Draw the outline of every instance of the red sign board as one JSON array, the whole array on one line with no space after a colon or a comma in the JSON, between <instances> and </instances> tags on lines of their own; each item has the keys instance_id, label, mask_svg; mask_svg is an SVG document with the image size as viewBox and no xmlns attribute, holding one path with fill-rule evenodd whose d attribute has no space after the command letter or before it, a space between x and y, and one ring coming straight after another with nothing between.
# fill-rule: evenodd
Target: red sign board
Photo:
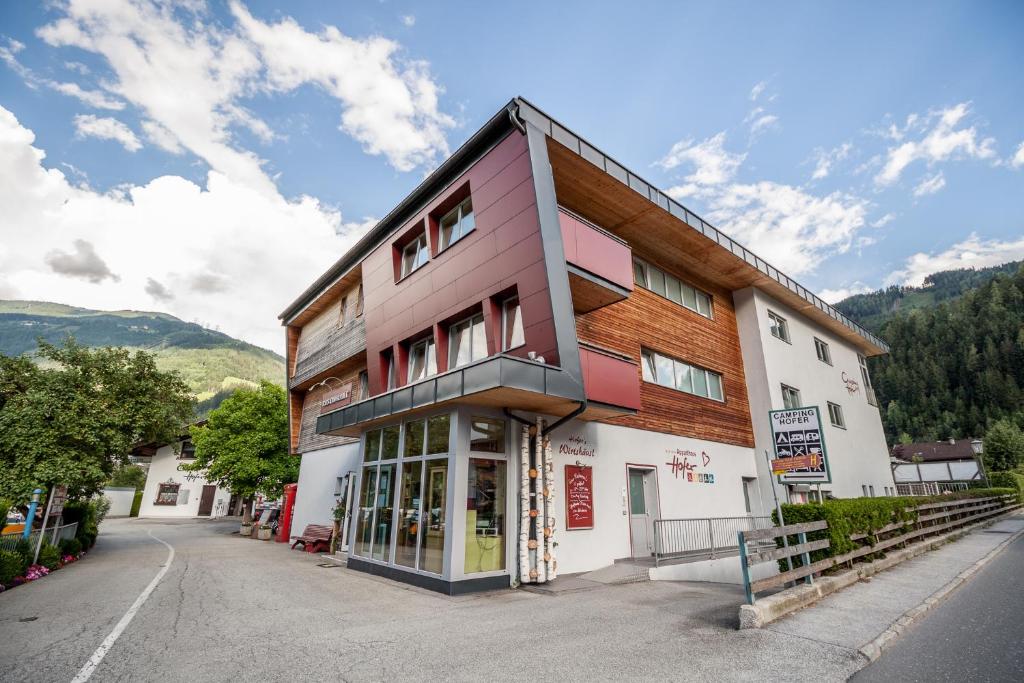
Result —
<instances>
[{"instance_id":1,"label":"red sign board","mask_svg":"<svg viewBox=\"0 0 1024 683\"><path fill-rule=\"evenodd\" d=\"M352 397L352 381L340 387L328 392L321 401L320 415L331 412L351 403Z\"/></svg>"},{"instance_id":2,"label":"red sign board","mask_svg":"<svg viewBox=\"0 0 1024 683\"><path fill-rule=\"evenodd\" d=\"M594 525L593 490L592 481L592 468L578 465L565 465L566 511L566 530L592 529Z\"/></svg>"}]
</instances>

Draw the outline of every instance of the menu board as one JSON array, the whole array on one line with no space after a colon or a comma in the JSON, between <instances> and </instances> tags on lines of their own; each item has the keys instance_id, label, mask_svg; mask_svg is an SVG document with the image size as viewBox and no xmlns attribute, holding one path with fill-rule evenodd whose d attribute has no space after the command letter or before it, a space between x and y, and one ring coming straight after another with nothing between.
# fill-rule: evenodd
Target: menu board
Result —
<instances>
[{"instance_id":1,"label":"menu board","mask_svg":"<svg viewBox=\"0 0 1024 683\"><path fill-rule=\"evenodd\" d=\"M577 465L565 465L566 505L566 530L592 529L594 525L593 490L592 481L592 467Z\"/></svg>"}]
</instances>

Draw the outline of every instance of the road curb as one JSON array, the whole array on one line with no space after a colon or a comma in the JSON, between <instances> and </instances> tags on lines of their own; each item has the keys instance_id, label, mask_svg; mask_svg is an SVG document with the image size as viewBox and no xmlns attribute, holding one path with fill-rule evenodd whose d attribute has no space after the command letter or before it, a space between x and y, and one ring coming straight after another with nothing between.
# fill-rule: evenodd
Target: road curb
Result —
<instances>
[{"instance_id":1,"label":"road curb","mask_svg":"<svg viewBox=\"0 0 1024 683\"><path fill-rule=\"evenodd\" d=\"M999 544L988 553L936 591L918 605L906 611L885 630L875 638L857 650L869 663L873 662L903 634L918 621L943 602L970 578L999 554L1009 545L1024 534L1023 528ZM1002 520L997 518L993 523Z\"/></svg>"}]
</instances>

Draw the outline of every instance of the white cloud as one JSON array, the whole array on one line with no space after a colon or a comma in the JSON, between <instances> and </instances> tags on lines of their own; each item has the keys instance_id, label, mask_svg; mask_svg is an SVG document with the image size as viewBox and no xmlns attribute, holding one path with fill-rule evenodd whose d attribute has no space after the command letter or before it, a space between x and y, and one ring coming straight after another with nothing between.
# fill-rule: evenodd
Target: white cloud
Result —
<instances>
[{"instance_id":1,"label":"white cloud","mask_svg":"<svg viewBox=\"0 0 1024 683\"><path fill-rule=\"evenodd\" d=\"M876 184L883 187L891 185L898 181L904 170L915 161L924 161L930 166L947 160L964 158L985 159L995 157L994 138L982 138L976 126L962 127L963 120L970 112L970 103L966 102L944 109L930 112L926 117L912 115L903 130L891 125L887 136L896 141L902 140L912 134L920 137L888 149L884 166L875 177Z\"/></svg>"},{"instance_id":2,"label":"white cloud","mask_svg":"<svg viewBox=\"0 0 1024 683\"><path fill-rule=\"evenodd\" d=\"M684 177L684 182L667 190L668 194L678 199L693 197L705 202L708 219L773 264L793 274L813 271L828 255L847 251L856 244L857 233L865 227L868 201L847 193L836 192L818 197L802 187L766 181L746 184L731 182L747 155L729 152L724 147L726 133L722 132L698 144L685 140L677 143L658 164L667 170L684 164L693 165L694 172Z\"/></svg>"},{"instance_id":3,"label":"white cloud","mask_svg":"<svg viewBox=\"0 0 1024 683\"><path fill-rule=\"evenodd\" d=\"M871 223L871 227L880 228L895 220L896 216L895 214L890 212L891 213L887 213L877 220Z\"/></svg>"},{"instance_id":4,"label":"white cloud","mask_svg":"<svg viewBox=\"0 0 1024 683\"><path fill-rule=\"evenodd\" d=\"M725 131L694 145L692 138L675 143L666 156L657 163L666 171L690 163L694 168L694 172L684 178L688 181L701 185L716 185L731 181L737 170L746 158L746 154L731 153L723 148L726 136Z\"/></svg>"},{"instance_id":5,"label":"white cloud","mask_svg":"<svg viewBox=\"0 0 1024 683\"><path fill-rule=\"evenodd\" d=\"M937 253L919 252L908 258L902 268L891 274L887 280L887 284L899 284L915 286L921 286L929 274L945 270L964 268L981 268L999 265L1011 261L1024 259L1024 237L1014 240L982 240L976 233L972 233L967 239Z\"/></svg>"},{"instance_id":6,"label":"white cloud","mask_svg":"<svg viewBox=\"0 0 1024 683\"><path fill-rule=\"evenodd\" d=\"M21 78L31 88L35 89L44 87L75 98L92 107L100 109L121 110L126 106L122 101L112 98L100 91L84 89L76 83L68 82L60 82L39 76L30 69L21 64L14 55L24 49L23 44L15 40L8 40L8 47L0 47L0 59Z\"/></svg>"},{"instance_id":7,"label":"white cloud","mask_svg":"<svg viewBox=\"0 0 1024 683\"><path fill-rule=\"evenodd\" d=\"M849 141L844 143L830 150L825 150L821 148L817 148L814 152L815 164L815 168L812 174L812 179L819 180L828 176L834 164L847 158L854 147Z\"/></svg>"},{"instance_id":8,"label":"white cloud","mask_svg":"<svg viewBox=\"0 0 1024 683\"><path fill-rule=\"evenodd\" d=\"M760 81L752 88L749 95L749 99L752 101L756 101L759 97L765 90L767 87L767 81Z\"/></svg>"},{"instance_id":9,"label":"white cloud","mask_svg":"<svg viewBox=\"0 0 1024 683\"><path fill-rule=\"evenodd\" d=\"M400 20L403 25L407 27L413 27L416 22L416 17L413 15L400 15Z\"/></svg>"},{"instance_id":10,"label":"white cloud","mask_svg":"<svg viewBox=\"0 0 1024 683\"><path fill-rule=\"evenodd\" d=\"M73 119L76 130L76 135L81 138L90 137L113 140L119 143L128 151L134 152L142 148L142 145L133 131L125 124L112 118L99 118L93 115L78 115Z\"/></svg>"},{"instance_id":11,"label":"white cloud","mask_svg":"<svg viewBox=\"0 0 1024 683\"><path fill-rule=\"evenodd\" d=\"M1016 169L1024 166L1024 142L1021 142L1017 149L1015 154L1009 162L1012 167Z\"/></svg>"},{"instance_id":12,"label":"white cloud","mask_svg":"<svg viewBox=\"0 0 1024 683\"><path fill-rule=\"evenodd\" d=\"M750 125L750 133L752 137L755 137L766 130L777 125L779 118L775 115L769 114L765 114L757 117Z\"/></svg>"},{"instance_id":13,"label":"white cloud","mask_svg":"<svg viewBox=\"0 0 1024 683\"><path fill-rule=\"evenodd\" d=\"M875 290L871 287L861 282L856 282L851 285L833 289L826 289L817 293L827 303L833 304L837 303L851 296L873 292Z\"/></svg>"},{"instance_id":14,"label":"white cloud","mask_svg":"<svg viewBox=\"0 0 1024 683\"><path fill-rule=\"evenodd\" d=\"M251 95L289 92L307 84L318 85L341 104L341 129L359 141L367 153L384 155L395 168L404 171L434 163L449 152L444 134L455 122L438 108L439 87L425 62L407 59L398 44L382 37L352 38L330 25L317 34L307 32L289 17L273 24L263 23L237 2L230 5L234 23L226 26L209 21L204 8L122 0L79 0L59 7L65 15L36 32L49 45L77 47L105 58L113 73L102 87L139 108L147 136L166 150L186 149L205 161L214 170L271 197L277 190L263 168L264 161L252 152L238 147L233 136L234 127L246 127L266 143L276 136L271 126L241 105Z\"/></svg>"},{"instance_id":15,"label":"white cloud","mask_svg":"<svg viewBox=\"0 0 1024 683\"><path fill-rule=\"evenodd\" d=\"M934 194L938 192L945 187L946 183L943 172L940 171L932 176L924 178L914 189L913 194L916 197L922 197L927 195Z\"/></svg>"},{"instance_id":16,"label":"white cloud","mask_svg":"<svg viewBox=\"0 0 1024 683\"><path fill-rule=\"evenodd\" d=\"M41 299L100 309L153 309L154 299L168 312L186 320L214 320L227 333L282 352L283 334L275 316L364 233L361 222L343 236L337 234L343 223L339 213L306 196L290 202L276 193L266 195L215 170L209 173L205 189L179 176L164 176L108 194L72 185L61 171L44 166L44 152L32 146L36 137L9 111L0 106L0 206L5 207L0 227L0 291L7 297ZM77 239L86 241L89 246L75 249ZM63 272L54 272L53 256ZM89 255L97 255L103 267ZM208 293L194 295L197 288Z\"/></svg>"}]
</instances>

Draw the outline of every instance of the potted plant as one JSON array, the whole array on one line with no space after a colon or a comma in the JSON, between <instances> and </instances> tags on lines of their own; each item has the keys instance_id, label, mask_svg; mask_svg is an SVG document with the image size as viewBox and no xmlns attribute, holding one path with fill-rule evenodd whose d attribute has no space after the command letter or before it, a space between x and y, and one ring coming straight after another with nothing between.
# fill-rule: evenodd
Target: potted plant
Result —
<instances>
[{"instance_id":1,"label":"potted plant","mask_svg":"<svg viewBox=\"0 0 1024 683\"><path fill-rule=\"evenodd\" d=\"M339 550L338 545L340 538L340 527L345 515L345 502L339 499L334 507L332 511L333 520L333 530L330 543L330 553L333 554Z\"/></svg>"},{"instance_id":2,"label":"potted plant","mask_svg":"<svg viewBox=\"0 0 1024 683\"><path fill-rule=\"evenodd\" d=\"M267 524L263 524L259 526L258 533L258 540L270 540L272 533L272 527Z\"/></svg>"},{"instance_id":3,"label":"potted plant","mask_svg":"<svg viewBox=\"0 0 1024 683\"><path fill-rule=\"evenodd\" d=\"M253 528L253 525L251 521L247 522L243 521L240 528L240 535L244 536L251 537Z\"/></svg>"}]
</instances>

